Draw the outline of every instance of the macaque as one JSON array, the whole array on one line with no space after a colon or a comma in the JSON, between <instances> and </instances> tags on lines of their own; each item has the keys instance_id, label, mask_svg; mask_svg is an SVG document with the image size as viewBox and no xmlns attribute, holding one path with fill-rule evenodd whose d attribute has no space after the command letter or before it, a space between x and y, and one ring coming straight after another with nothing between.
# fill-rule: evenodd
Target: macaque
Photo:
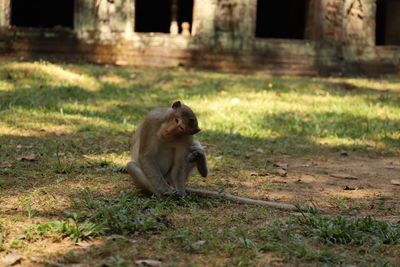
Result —
<instances>
[{"instance_id":1,"label":"macaque","mask_svg":"<svg viewBox=\"0 0 400 267\"><path fill-rule=\"evenodd\" d=\"M135 184L145 193L149 193L161 197L168 193L175 192L182 196L186 196L186 184L190 175L192 170L196 167L202 177L207 177L209 171L204 149L198 141L194 141L193 136L200 131L196 116L190 108L179 101L175 101L170 108L155 109L148 114L135 133L133 139L132 160L127 165L127 169Z\"/></svg>"},{"instance_id":2,"label":"macaque","mask_svg":"<svg viewBox=\"0 0 400 267\"><path fill-rule=\"evenodd\" d=\"M146 116L143 123L138 128L133 137L132 160L127 165L127 169L135 184L145 193L163 197L171 193L176 193L182 197L189 193L204 197L221 198L243 204L266 206L279 209L295 211L302 210L307 211L307 208L303 208L290 204L269 201L257 200L233 195L225 193L186 187L187 182L192 170L196 168L202 177L207 177L209 171L205 151L199 142L194 140L192 136L200 131L196 116L190 108L179 101L175 101L170 108L155 109Z\"/></svg>"}]
</instances>

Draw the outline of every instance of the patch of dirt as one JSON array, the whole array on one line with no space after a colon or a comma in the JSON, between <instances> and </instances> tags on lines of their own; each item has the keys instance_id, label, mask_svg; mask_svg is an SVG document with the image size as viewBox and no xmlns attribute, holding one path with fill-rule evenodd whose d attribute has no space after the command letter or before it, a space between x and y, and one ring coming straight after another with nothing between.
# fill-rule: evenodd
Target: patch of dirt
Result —
<instances>
[{"instance_id":1,"label":"patch of dirt","mask_svg":"<svg viewBox=\"0 0 400 267\"><path fill-rule=\"evenodd\" d=\"M253 171L248 171L248 179L240 179L224 178L217 183L223 186L227 192L252 198L292 203L309 204L330 210L334 213L350 213L361 216L366 215L373 215L379 218L394 221L400 221L400 186L393 184L393 180L400 179L400 159L393 157L371 157L350 153L346 155L339 153L308 158L297 158L293 156L284 156L274 161L280 164L271 164L275 171L266 175L258 175ZM284 163L288 165L284 176L280 167ZM207 181L204 181L204 186L207 186Z\"/></svg>"}]
</instances>

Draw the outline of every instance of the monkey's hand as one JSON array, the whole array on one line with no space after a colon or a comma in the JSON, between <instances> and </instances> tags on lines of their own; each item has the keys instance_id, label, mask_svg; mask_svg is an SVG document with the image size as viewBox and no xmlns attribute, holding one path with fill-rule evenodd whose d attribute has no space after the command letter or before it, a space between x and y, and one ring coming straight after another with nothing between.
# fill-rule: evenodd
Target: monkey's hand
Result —
<instances>
[{"instance_id":1,"label":"monkey's hand","mask_svg":"<svg viewBox=\"0 0 400 267\"><path fill-rule=\"evenodd\" d=\"M156 163L154 163L152 159L147 157L142 157L139 161L139 163L141 167L144 174L146 181L147 179L147 184L151 185L150 191L160 197L162 197L164 194L169 192L173 190L173 189L174 188L167 184L167 183L161 173Z\"/></svg>"},{"instance_id":2,"label":"monkey's hand","mask_svg":"<svg viewBox=\"0 0 400 267\"><path fill-rule=\"evenodd\" d=\"M187 159L189 163L195 163L199 172L203 177L207 177L209 170L208 171L207 161L204 149L198 141L196 141L190 146L189 151L189 153Z\"/></svg>"},{"instance_id":3,"label":"monkey's hand","mask_svg":"<svg viewBox=\"0 0 400 267\"><path fill-rule=\"evenodd\" d=\"M206 158L205 152L203 148L199 142L198 141L194 141L192 145L189 147L188 160L189 163L193 163L197 162Z\"/></svg>"},{"instance_id":4,"label":"monkey's hand","mask_svg":"<svg viewBox=\"0 0 400 267\"><path fill-rule=\"evenodd\" d=\"M194 152L190 152L188 156L188 160L190 163L194 163L198 161L201 157L204 157L204 153L202 153L199 151L192 151Z\"/></svg>"}]
</instances>

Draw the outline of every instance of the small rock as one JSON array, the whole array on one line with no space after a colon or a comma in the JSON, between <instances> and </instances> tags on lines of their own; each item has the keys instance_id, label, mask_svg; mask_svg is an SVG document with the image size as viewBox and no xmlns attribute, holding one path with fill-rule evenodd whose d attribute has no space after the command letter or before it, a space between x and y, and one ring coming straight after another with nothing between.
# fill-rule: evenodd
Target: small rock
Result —
<instances>
[{"instance_id":1,"label":"small rock","mask_svg":"<svg viewBox=\"0 0 400 267\"><path fill-rule=\"evenodd\" d=\"M344 150L341 150L340 153L341 156L349 156L349 152Z\"/></svg>"},{"instance_id":2,"label":"small rock","mask_svg":"<svg viewBox=\"0 0 400 267\"><path fill-rule=\"evenodd\" d=\"M0 262L1 263L6 266L11 266L19 262L22 258L22 256L16 253L10 253L6 255Z\"/></svg>"}]
</instances>

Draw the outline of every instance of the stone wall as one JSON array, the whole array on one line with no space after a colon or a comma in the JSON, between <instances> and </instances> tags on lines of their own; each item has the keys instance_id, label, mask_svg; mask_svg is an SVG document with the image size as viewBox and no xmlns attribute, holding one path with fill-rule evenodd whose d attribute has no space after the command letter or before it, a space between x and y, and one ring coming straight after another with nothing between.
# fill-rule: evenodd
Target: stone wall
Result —
<instances>
[{"instance_id":1,"label":"stone wall","mask_svg":"<svg viewBox=\"0 0 400 267\"><path fill-rule=\"evenodd\" d=\"M322 74L375 74L400 72L400 46L387 45L383 46L375 46L375 36L376 0L306 0L304 39L255 38L257 18L257 0L194 0L191 35L160 33L135 33L135 0L74 0L74 30L56 27L51 29L37 28L23 28L10 25L10 0L0 0L0 54L27 59L36 58L71 60L84 60L93 62L125 65L169 67L174 66L188 66L237 70L259 70L275 73ZM394 30L389 30L389 34L386 38L391 42L396 43L399 37ZM388 27L397 27L396 15L392 15L394 19L389 18Z\"/></svg>"}]
</instances>

